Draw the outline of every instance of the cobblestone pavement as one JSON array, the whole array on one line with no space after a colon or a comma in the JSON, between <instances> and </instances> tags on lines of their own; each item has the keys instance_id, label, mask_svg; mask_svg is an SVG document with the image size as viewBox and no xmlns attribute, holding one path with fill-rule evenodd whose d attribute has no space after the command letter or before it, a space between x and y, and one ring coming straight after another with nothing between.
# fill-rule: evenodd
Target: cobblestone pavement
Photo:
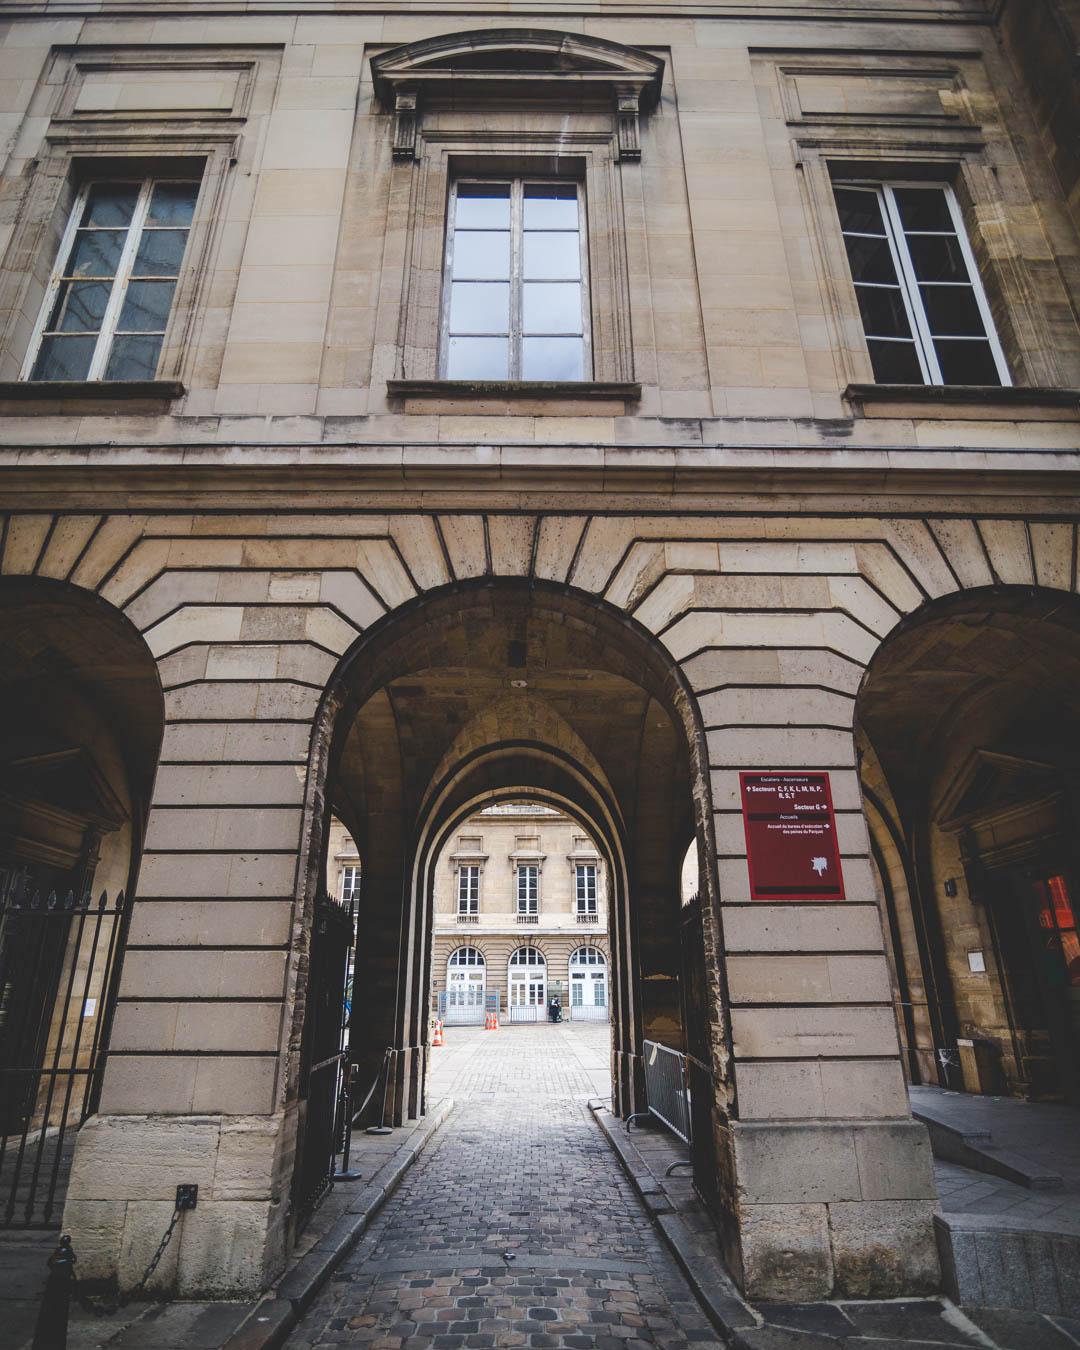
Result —
<instances>
[{"instance_id":1,"label":"cobblestone pavement","mask_svg":"<svg viewBox=\"0 0 1080 1350\"><path fill-rule=\"evenodd\" d=\"M577 1350L638 1350L642 1347L716 1347L721 1344L637 1200L620 1167L588 1113L587 1100L607 1092L607 1026L506 1027L498 1033L451 1027L444 1052L437 1051L430 1085L432 1096L451 1092L457 1105L431 1145L288 1342L290 1347L356 1344L379 1350L452 1350L456 1347L568 1347Z\"/></svg>"}]
</instances>

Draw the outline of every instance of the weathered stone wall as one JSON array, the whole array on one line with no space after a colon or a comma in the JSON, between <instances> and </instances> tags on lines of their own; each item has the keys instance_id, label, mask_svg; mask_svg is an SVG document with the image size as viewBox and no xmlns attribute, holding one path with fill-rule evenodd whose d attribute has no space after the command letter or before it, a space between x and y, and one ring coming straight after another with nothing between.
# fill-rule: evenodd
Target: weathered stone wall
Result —
<instances>
[{"instance_id":1,"label":"weathered stone wall","mask_svg":"<svg viewBox=\"0 0 1080 1350\"><path fill-rule=\"evenodd\" d=\"M98 155L182 154L205 161L204 188L157 382L138 391L0 387L4 573L60 578L121 610L144 635L165 687L167 721L100 1113L82 1132L66 1213L86 1275L115 1271L130 1285L166 1224L177 1181L199 1181L201 1202L158 1270L159 1287L190 1293L254 1290L282 1268L296 1127L293 1007L303 992L306 780L320 701L343 655L371 627L441 587L488 578L542 579L605 602L649 632L690 684L707 736L713 835L697 839L724 922L707 940L708 997L731 1008L730 1082L718 1082L718 1172L735 1220L727 1255L753 1294L786 1298L924 1289L937 1279L928 1148L908 1112L853 735L854 700L868 662L899 620L936 596L996 584L1077 589L1077 426L1077 236L1020 78L1001 55L989 10L978 0L817 0L646 16L560 9L542 24L651 50L666 62L660 106L640 117L641 161L620 154L615 116L589 105L577 125L593 172L594 273L612 284L596 336L641 387L510 397L387 387L431 355L442 219L436 154L561 149L565 118L546 109L433 109L419 161L393 160L393 114L373 96L371 53L454 30L514 26L506 9L453 15L261 10L224 16L159 3L154 16L129 15L105 2L93 16L9 15L3 29L2 377L14 382L29 343L77 164ZM856 173L917 166L954 183L1018 390L1000 392L859 390L871 371L828 185L830 161ZM827 768L833 779L848 900L828 905L751 903L737 790L739 769Z\"/></svg>"},{"instance_id":2,"label":"weathered stone wall","mask_svg":"<svg viewBox=\"0 0 1080 1350\"><path fill-rule=\"evenodd\" d=\"M1075 534L1017 520L788 516L525 516L515 539L479 516L335 515L333 540L316 517L135 515L102 520L73 567L69 532L86 537L83 517L13 517L7 533L4 570L66 575L124 610L155 652L166 693L167 724L99 1119L82 1137L69 1200L69 1223L100 1238L100 1259L138 1262L142 1240L168 1206L172 1187L195 1167L205 1197L169 1272L185 1288L204 1287L241 1252L250 1285L281 1260L265 1233L280 1224L291 1132L281 1041L302 797L312 716L330 670L352 641L385 611L375 599L446 563L423 550L434 522L456 543L454 575L482 576L491 569L552 578L620 606L656 635L696 688L709 745L738 1109L730 1127L740 1190L746 1280L779 1291L871 1288L865 1250L906 1252L894 1285L932 1282L932 1183L923 1138L905 1119L907 1110L856 770L850 717L863 668L890 629L928 597L997 578L1023 585L1072 579ZM736 781L740 767L828 767L838 814L848 901L824 906L750 904ZM790 1271L775 1265L792 1233L800 1236ZM45 550L22 549L21 542L52 527ZM84 1241L88 1268L96 1263L94 1241Z\"/></svg>"}]
</instances>

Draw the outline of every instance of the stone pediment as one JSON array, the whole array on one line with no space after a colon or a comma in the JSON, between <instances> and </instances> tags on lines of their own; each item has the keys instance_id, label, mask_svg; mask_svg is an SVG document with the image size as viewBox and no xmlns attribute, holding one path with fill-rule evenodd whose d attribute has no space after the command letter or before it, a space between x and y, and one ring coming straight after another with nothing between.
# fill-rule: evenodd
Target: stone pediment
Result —
<instances>
[{"instance_id":1,"label":"stone pediment","mask_svg":"<svg viewBox=\"0 0 1080 1350\"><path fill-rule=\"evenodd\" d=\"M942 795L934 815L935 821L942 830L952 831L977 823L989 823L995 818L1053 795L1061 788L1065 766L1051 759L1038 759L1020 756L1001 750L976 748L969 756Z\"/></svg>"},{"instance_id":2,"label":"stone pediment","mask_svg":"<svg viewBox=\"0 0 1080 1350\"><path fill-rule=\"evenodd\" d=\"M579 99L591 95L614 99L619 95L636 95L643 110L653 107L659 99L665 62L645 51L600 38L551 30L524 28L471 31L442 35L396 48L374 57L371 64L377 97L393 108L397 95L405 91L426 97L481 98L538 94Z\"/></svg>"}]
</instances>

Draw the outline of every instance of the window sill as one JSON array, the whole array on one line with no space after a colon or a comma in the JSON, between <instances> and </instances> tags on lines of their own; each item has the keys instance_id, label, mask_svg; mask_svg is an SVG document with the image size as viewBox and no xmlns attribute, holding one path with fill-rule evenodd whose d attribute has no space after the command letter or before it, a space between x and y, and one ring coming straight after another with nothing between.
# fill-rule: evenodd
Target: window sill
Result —
<instances>
[{"instance_id":1,"label":"window sill","mask_svg":"<svg viewBox=\"0 0 1080 1350\"><path fill-rule=\"evenodd\" d=\"M167 403L185 395L185 386L178 380L143 381L0 381L0 405L8 403L30 403L64 407L71 404L94 404Z\"/></svg>"},{"instance_id":2,"label":"window sill","mask_svg":"<svg viewBox=\"0 0 1080 1350\"><path fill-rule=\"evenodd\" d=\"M1013 417L1025 420L1071 420L1080 414L1080 389L1013 386L1008 387L852 384L844 390L844 398L866 417L940 416L950 420L1008 420Z\"/></svg>"},{"instance_id":3,"label":"window sill","mask_svg":"<svg viewBox=\"0 0 1080 1350\"><path fill-rule=\"evenodd\" d=\"M553 382L543 381L477 381L402 379L387 381L388 397L404 400L406 412L414 405L428 412L467 412L478 415L580 412L585 415L623 414L626 404L641 400L641 385L637 382L610 381Z\"/></svg>"}]
</instances>

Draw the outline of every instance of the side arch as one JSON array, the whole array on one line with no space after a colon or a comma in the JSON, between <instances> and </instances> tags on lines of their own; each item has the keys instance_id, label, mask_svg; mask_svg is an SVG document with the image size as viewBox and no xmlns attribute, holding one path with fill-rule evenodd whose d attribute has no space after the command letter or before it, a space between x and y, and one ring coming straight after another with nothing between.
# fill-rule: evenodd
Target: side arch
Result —
<instances>
[{"instance_id":1,"label":"side arch","mask_svg":"<svg viewBox=\"0 0 1080 1350\"><path fill-rule=\"evenodd\" d=\"M910 1073L914 1080L970 1090L1080 1093L1080 1083L1069 1066L1077 1051L1067 1009L1055 1014L1053 991L1038 988L1046 955L1023 954L1033 940L1031 896L1044 873L1067 889L1075 867L1077 765L1068 748L1080 740L1080 598L1050 587L992 586L959 591L928 602L898 625L869 665L859 690L856 729L861 774L897 993ZM983 1068L962 1059L959 1041L985 1043Z\"/></svg>"}]
</instances>

